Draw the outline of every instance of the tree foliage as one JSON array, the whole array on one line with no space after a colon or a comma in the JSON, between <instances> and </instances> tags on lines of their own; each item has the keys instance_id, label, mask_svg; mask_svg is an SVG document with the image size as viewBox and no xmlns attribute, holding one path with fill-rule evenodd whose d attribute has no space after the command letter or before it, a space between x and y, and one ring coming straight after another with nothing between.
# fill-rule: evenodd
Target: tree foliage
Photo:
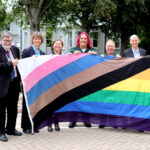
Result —
<instances>
[{"instance_id":1,"label":"tree foliage","mask_svg":"<svg viewBox=\"0 0 150 150\"><path fill-rule=\"evenodd\" d=\"M88 32L91 30L96 30L100 29L109 37L117 38L121 38L121 46L122 44L121 50L124 50L129 45L128 42L130 35L135 34L139 35L141 43L141 46L145 47L144 45L150 46L149 42L150 36L149 32L150 16L150 10L149 8L150 4L150 0L60 0L12 0L13 10L13 15L16 20L22 25L26 25L30 24L31 33L36 30L40 30L43 26L50 30L54 30L58 24L65 24L67 29L67 27L77 27L84 31Z\"/></svg>"},{"instance_id":2,"label":"tree foliage","mask_svg":"<svg viewBox=\"0 0 150 150\"><path fill-rule=\"evenodd\" d=\"M140 39L141 43L140 41L140 46L146 49L147 50L147 54L149 54L150 56L150 27L149 29L150 21L150 12L149 5L150 7L150 2L149 0L145 0L145 4L146 8L145 7L145 12L141 14L140 21L140 26L139 28L141 29L137 29L137 34L141 37Z\"/></svg>"},{"instance_id":3,"label":"tree foliage","mask_svg":"<svg viewBox=\"0 0 150 150\"><path fill-rule=\"evenodd\" d=\"M7 25L7 21L6 16L7 18L6 10L7 6L6 8L6 2L3 2L0 0L0 31L4 30Z\"/></svg>"},{"instance_id":4,"label":"tree foliage","mask_svg":"<svg viewBox=\"0 0 150 150\"><path fill-rule=\"evenodd\" d=\"M127 48L128 44L129 37L133 34L136 34L142 32L143 29L141 27L141 19L143 16L143 14L147 13L148 9L148 7L145 3L145 0L121 0L123 1L118 0L114 0L116 7L116 11L113 13L111 13L111 17L110 20L107 20L105 21L105 18L103 18L105 22L105 24L104 24L102 29L108 36L119 37L121 38L121 49L122 51Z\"/></svg>"},{"instance_id":5,"label":"tree foliage","mask_svg":"<svg viewBox=\"0 0 150 150\"><path fill-rule=\"evenodd\" d=\"M67 18L67 23L68 21L71 25L79 27L82 31L84 31L88 32L91 30L96 30L100 29L101 25L101 23L100 21L102 17L109 18L110 16L111 11L115 9L115 7L114 3L109 0L101 1L103 0L70 0L66 5L67 10L66 10L68 13L66 20ZM108 9L108 7L111 7L111 10Z\"/></svg>"},{"instance_id":6,"label":"tree foliage","mask_svg":"<svg viewBox=\"0 0 150 150\"><path fill-rule=\"evenodd\" d=\"M146 32L146 26L148 27L150 23L149 22L149 11L150 1L148 0L70 0L68 4L68 12L69 12L67 16L68 22L72 25L79 27L83 31L89 32L91 30L96 30L100 29L109 37L117 38L121 38L121 49L122 51L127 48L129 40L129 37L133 34L138 34L141 38L141 42L145 43L144 42L145 38L142 37L148 37L150 32Z\"/></svg>"},{"instance_id":7,"label":"tree foliage","mask_svg":"<svg viewBox=\"0 0 150 150\"><path fill-rule=\"evenodd\" d=\"M61 1L57 0L14 0L12 4L13 6L13 12L15 16L16 17L21 18L22 24L29 24L30 26L31 33L35 31L40 31L40 27L41 29L43 25L48 26L52 28L55 28L60 19L62 9L61 5L62 6L64 0ZM18 13L19 12L21 13Z\"/></svg>"}]
</instances>

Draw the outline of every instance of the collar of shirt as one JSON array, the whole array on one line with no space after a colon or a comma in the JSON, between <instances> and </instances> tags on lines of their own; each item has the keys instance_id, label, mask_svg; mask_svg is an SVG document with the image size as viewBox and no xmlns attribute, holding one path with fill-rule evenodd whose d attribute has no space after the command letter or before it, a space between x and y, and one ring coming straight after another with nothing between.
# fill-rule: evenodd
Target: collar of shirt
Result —
<instances>
[{"instance_id":1,"label":"collar of shirt","mask_svg":"<svg viewBox=\"0 0 150 150\"><path fill-rule=\"evenodd\" d=\"M40 47L38 53L34 46L33 44L32 47L34 51L36 56L39 56L40 54Z\"/></svg>"},{"instance_id":2,"label":"collar of shirt","mask_svg":"<svg viewBox=\"0 0 150 150\"><path fill-rule=\"evenodd\" d=\"M132 51L133 53L135 58L138 57L140 57L139 47L137 50L134 50L132 47Z\"/></svg>"},{"instance_id":3,"label":"collar of shirt","mask_svg":"<svg viewBox=\"0 0 150 150\"><path fill-rule=\"evenodd\" d=\"M78 49L78 50L82 52L82 53L86 53L89 52L90 49L87 47L84 52L83 49L82 50L79 46Z\"/></svg>"},{"instance_id":4,"label":"collar of shirt","mask_svg":"<svg viewBox=\"0 0 150 150\"><path fill-rule=\"evenodd\" d=\"M84 52L82 53L85 53L86 49L80 49Z\"/></svg>"}]
</instances>

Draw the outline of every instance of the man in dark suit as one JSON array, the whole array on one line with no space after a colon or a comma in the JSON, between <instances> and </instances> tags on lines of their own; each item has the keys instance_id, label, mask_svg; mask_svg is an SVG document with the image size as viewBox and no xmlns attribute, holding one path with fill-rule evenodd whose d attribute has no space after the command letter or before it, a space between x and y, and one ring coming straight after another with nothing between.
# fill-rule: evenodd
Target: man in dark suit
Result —
<instances>
[{"instance_id":1,"label":"man in dark suit","mask_svg":"<svg viewBox=\"0 0 150 150\"><path fill-rule=\"evenodd\" d=\"M130 38L130 40L131 48L124 50L124 51L122 56L125 57L130 57L137 58L142 56L146 56L146 50L143 49L138 47L139 41L138 36L136 35L132 35Z\"/></svg>"},{"instance_id":2,"label":"man in dark suit","mask_svg":"<svg viewBox=\"0 0 150 150\"><path fill-rule=\"evenodd\" d=\"M8 141L8 140L5 134L6 133L9 135L20 136L23 134L15 129L16 124L17 112L17 107L19 95L20 87L20 79L18 71L16 67L18 62L18 60L20 57L19 49L17 47L13 46L12 45L12 38L11 34L7 31L3 31L1 38L0 51L0 140L4 142ZM7 113L6 111L7 108ZM7 121L6 119L7 117Z\"/></svg>"},{"instance_id":3,"label":"man in dark suit","mask_svg":"<svg viewBox=\"0 0 150 150\"><path fill-rule=\"evenodd\" d=\"M142 56L146 56L146 50L143 49L138 47L139 41L139 39L137 35L132 35L130 38L130 40L131 48L124 50L122 57L128 57L137 58ZM145 131L137 130L140 132L144 132ZM125 129L127 128L122 128Z\"/></svg>"}]
</instances>

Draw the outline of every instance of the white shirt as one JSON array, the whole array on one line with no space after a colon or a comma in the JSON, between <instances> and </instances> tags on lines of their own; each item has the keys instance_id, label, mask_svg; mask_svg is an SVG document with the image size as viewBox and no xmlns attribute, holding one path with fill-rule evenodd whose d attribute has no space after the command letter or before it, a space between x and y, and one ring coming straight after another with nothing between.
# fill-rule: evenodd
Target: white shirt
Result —
<instances>
[{"instance_id":1,"label":"white shirt","mask_svg":"<svg viewBox=\"0 0 150 150\"><path fill-rule=\"evenodd\" d=\"M82 49L83 53L87 50L86 49Z\"/></svg>"}]
</instances>

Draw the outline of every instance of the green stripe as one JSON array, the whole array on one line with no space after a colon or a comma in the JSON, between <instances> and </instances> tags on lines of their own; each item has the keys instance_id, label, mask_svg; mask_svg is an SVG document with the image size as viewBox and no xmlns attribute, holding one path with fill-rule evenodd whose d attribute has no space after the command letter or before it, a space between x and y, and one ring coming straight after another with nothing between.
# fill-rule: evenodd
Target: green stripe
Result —
<instances>
[{"instance_id":1,"label":"green stripe","mask_svg":"<svg viewBox=\"0 0 150 150\"><path fill-rule=\"evenodd\" d=\"M150 93L140 92L125 91L121 91L105 90L101 90L99 91L94 93L80 99L78 100L81 101L91 101L98 102L115 103L128 104L139 105L150 106Z\"/></svg>"}]
</instances>

